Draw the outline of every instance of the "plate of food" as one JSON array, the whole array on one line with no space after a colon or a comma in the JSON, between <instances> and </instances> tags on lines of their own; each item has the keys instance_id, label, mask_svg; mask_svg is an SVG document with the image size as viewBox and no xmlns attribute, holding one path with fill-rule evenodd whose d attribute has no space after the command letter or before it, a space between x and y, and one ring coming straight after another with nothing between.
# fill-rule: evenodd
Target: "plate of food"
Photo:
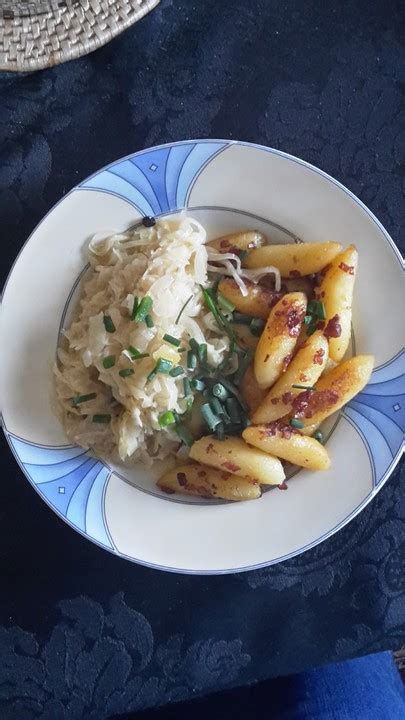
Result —
<instances>
[{"instance_id":1,"label":"plate of food","mask_svg":"<svg viewBox=\"0 0 405 720\"><path fill-rule=\"evenodd\" d=\"M19 253L2 293L0 334L4 352L0 372L2 422L6 438L21 469L45 502L68 524L89 539L121 557L163 570L201 574L229 573L263 567L297 555L330 537L366 506L388 478L403 452L405 414L405 363L403 324L396 308L404 306L403 261L390 236L375 217L350 191L320 170L288 154L249 143L217 140L192 140L161 146L130 155L95 173L67 194L40 223Z\"/></svg>"}]
</instances>

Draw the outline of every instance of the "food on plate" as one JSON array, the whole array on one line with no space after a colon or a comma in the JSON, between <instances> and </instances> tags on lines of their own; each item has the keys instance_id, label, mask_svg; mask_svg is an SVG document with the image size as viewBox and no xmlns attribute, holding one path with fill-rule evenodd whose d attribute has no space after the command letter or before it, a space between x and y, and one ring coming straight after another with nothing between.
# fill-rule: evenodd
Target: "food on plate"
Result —
<instances>
[{"instance_id":1,"label":"food on plate","mask_svg":"<svg viewBox=\"0 0 405 720\"><path fill-rule=\"evenodd\" d=\"M178 492L206 498L221 498L227 500L248 500L260 498L262 492L259 483L248 479L236 476L228 472L218 470L208 466L197 464L188 464L174 468L163 474L157 483L161 490L169 495Z\"/></svg>"},{"instance_id":2,"label":"food on plate","mask_svg":"<svg viewBox=\"0 0 405 720\"><path fill-rule=\"evenodd\" d=\"M357 252L352 245L344 251L337 242L284 245L269 245L263 233L249 229L210 240L202 224L183 213L158 221L148 217L141 225L122 234L93 236L88 247L89 267L82 281L80 299L73 321L63 332L54 372L58 413L69 440L117 463L164 464L158 485L164 494L180 493L212 499L243 500L260 498L263 484L286 488L284 461L313 470L327 470L330 460L319 429L323 420L353 398L367 383L373 368L373 357L364 355L343 360L350 338L352 296L357 264Z\"/></svg>"},{"instance_id":3,"label":"food on plate","mask_svg":"<svg viewBox=\"0 0 405 720\"><path fill-rule=\"evenodd\" d=\"M254 368L256 379L260 388L265 389L271 387L274 383L287 368L290 361L291 361L304 318L307 304L307 297L302 293L286 293L271 310L257 346L254 359Z\"/></svg>"},{"instance_id":4,"label":"food on plate","mask_svg":"<svg viewBox=\"0 0 405 720\"><path fill-rule=\"evenodd\" d=\"M341 244L334 242L326 242L322 243L308 243L277 245L269 244L253 250L243 259L243 263L246 267L251 269L264 267L270 265L277 267L282 277L288 278L296 276L309 275L320 272L329 263L334 259L341 249Z\"/></svg>"},{"instance_id":5,"label":"food on plate","mask_svg":"<svg viewBox=\"0 0 405 720\"><path fill-rule=\"evenodd\" d=\"M374 357L370 355L359 355L341 363L321 378L316 384L313 390L303 390L295 397L292 407L292 415L302 423L303 428L308 426L317 425L346 404L362 390L369 381L374 363Z\"/></svg>"},{"instance_id":6,"label":"food on plate","mask_svg":"<svg viewBox=\"0 0 405 720\"><path fill-rule=\"evenodd\" d=\"M230 234L215 239L209 242L208 246L221 253L233 253L243 257L245 253L262 245L263 245L266 240L265 236L261 233L257 231L244 231Z\"/></svg>"},{"instance_id":7,"label":"food on plate","mask_svg":"<svg viewBox=\"0 0 405 720\"><path fill-rule=\"evenodd\" d=\"M324 446L315 438L305 436L289 424L281 421L275 421L270 423L246 428L243 432L243 437L246 442L266 453L270 453L291 463L311 470L327 470L330 466L330 459Z\"/></svg>"},{"instance_id":8,"label":"food on plate","mask_svg":"<svg viewBox=\"0 0 405 720\"><path fill-rule=\"evenodd\" d=\"M247 291L245 295L242 294L238 285L233 278L228 277L220 280L218 288L221 295L227 299L235 308L237 312L253 317L266 320L271 309L281 297L281 293L252 283L246 283Z\"/></svg>"},{"instance_id":9,"label":"food on plate","mask_svg":"<svg viewBox=\"0 0 405 720\"><path fill-rule=\"evenodd\" d=\"M324 370L328 359L328 341L320 330L306 338L305 342L298 350L279 379L272 387L252 415L252 420L255 424L268 423L278 419L289 413L295 398L302 390L312 388Z\"/></svg>"},{"instance_id":10,"label":"food on plate","mask_svg":"<svg viewBox=\"0 0 405 720\"><path fill-rule=\"evenodd\" d=\"M323 331L329 341L329 353L332 360L338 363L343 357L348 347L351 333L352 301L358 261L358 252L354 246L350 246L334 258L322 271L320 284L315 290L315 297L324 304L326 317L324 321Z\"/></svg>"},{"instance_id":11,"label":"food on plate","mask_svg":"<svg viewBox=\"0 0 405 720\"><path fill-rule=\"evenodd\" d=\"M285 475L282 465L279 459L248 445L244 440L238 437L226 437L221 441L211 435L205 436L194 442L190 450L190 458L196 461L245 478L263 484L277 485L283 482Z\"/></svg>"}]
</instances>

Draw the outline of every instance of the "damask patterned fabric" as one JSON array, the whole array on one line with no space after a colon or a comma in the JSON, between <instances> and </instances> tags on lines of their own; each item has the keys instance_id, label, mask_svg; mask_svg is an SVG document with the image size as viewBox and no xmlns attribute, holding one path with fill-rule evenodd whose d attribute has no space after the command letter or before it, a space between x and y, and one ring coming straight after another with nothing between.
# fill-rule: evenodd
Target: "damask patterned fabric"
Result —
<instances>
[{"instance_id":1,"label":"damask patterned fabric","mask_svg":"<svg viewBox=\"0 0 405 720\"><path fill-rule=\"evenodd\" d=\"M404 105L401 91L405 70L400 48L401 2L332 1L204 0L162 0L158 9L111 44L86 58L32 75L0 75L0 169L1 285L26 237L47 210L79 180L114 159L152 144L185 138L213 137L251 140L290 152L315 164L344 183L371 208L404 251L404 191L401 167L404 157ZM278 566L236 576L192 577L160 573L115 558L73 532L46 507L23 477L1 437L0 568L0 716L2 720L96 720L222 689L405 643L405 571L404 464L398 468L374 501L344 529L315 549Z\"/></svg>"}]
</instances>

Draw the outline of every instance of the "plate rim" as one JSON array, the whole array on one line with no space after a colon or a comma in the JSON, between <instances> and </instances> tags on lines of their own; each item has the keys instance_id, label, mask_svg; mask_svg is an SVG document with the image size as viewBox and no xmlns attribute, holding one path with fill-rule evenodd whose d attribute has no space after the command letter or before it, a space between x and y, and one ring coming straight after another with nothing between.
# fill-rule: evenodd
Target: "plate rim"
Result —
<instances>
[{"instance_id":1,"label":"plate rim","mask_svg":"<svg viewBox=\"0 0 405 720\"><path fill-rule=\"evenodd\" d=\"M7 430L2 412L0 410L0 423L9 448L22 473L40 497L55 514L83 537L114 555L146 567L171 573L206 576L213 575L224 575L257 570L284 562L302 554L322 543L344 527L360 513L374 498L395 470L405 450L405 439L380 481L352 512L322 536L302 547L275 559L248 566L209 570L192 569L161 565L127 555L117 550L114 545L110 548L77 527L54 506L47 499L28 475L11 442L11 436L21 439ZM34 227L20 249L12 264L0 294L0 307L1 307L6 289L16 265L26 246L48 216L70 195L77 190L86 189L81 186L102 172L128 159L156 150L194 143L222 143L226 146L221 148L208 160L213 160L217 155L234 145L257 149L292 161L323 177L349 196L366 214L378 228L388 242L403 271L405 271L405 260L389 233L370 209L347 187L320 168L287 152L253 142L230 139L204 138L190 138L161 144L130 153L98 169L74 186L53 205ZM187 199L190 195L195 182L206 163L202 167L193 178L187 193ZM63 447L73 447L71 444ZM104 489L106 493L107 481ZM395 357L404 351L400 351Z\"/></svg>"}]
</instances>

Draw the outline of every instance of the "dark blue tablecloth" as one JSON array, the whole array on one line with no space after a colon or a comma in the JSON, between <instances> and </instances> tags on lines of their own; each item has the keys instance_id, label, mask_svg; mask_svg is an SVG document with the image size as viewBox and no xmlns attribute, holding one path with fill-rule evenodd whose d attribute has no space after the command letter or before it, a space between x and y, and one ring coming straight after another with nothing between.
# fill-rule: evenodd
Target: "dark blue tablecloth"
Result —
<instances>
[{"instance_id":1,"label":"dark blue tablecloth","mask_svg":"<svg viewBox=\"0 0 405 720\"><path fill-rule=\"evenodd\" d=\"M84 59L31 75L0 75L0 187L1 285L25 238L48 209L79 180L114 159L149 145L184 138L213 137L251 140L285 150L314 163L347 185L376 213L400 247L404 248L404 195L401 162L404 158L404 61L400 51L401 2L294 0L246 0L194 2L163 0L158 9L111 44ZM404 515L403 510L404 466L396 471L372 503L344 529L317 548L279 566L245 574L211 578L170 575L140 567L112 556L78 536L43 504L22 475L1 438L0 567L0 719L101 720L118 713L153 706L383 648L394 648L405 643Z\"/></svg>"}]
</instances>

